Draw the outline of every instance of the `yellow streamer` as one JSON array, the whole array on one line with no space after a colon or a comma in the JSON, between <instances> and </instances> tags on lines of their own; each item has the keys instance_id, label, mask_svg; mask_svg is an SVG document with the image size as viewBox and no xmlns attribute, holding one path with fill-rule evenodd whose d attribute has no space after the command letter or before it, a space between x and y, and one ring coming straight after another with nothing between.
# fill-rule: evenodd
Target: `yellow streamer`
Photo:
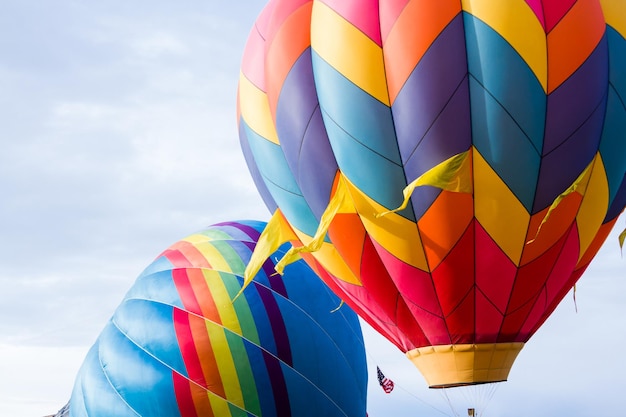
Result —
<instances>
[{"instance_id":1,"label":"yellow streamer","mask_svg":"<svg viewBox=\"0 0 626 417\"><path fill-rule=\"evenodd\" d=\"M621 233L618 238L620 247L623 251L623 247L626 240L626 227ZM622 253L623 255L623 252Z\"/></svg>"},{"instance_id":2,"label":"yellow streamer","mask_svg":"<svg viewBox=\"0 0 626 417\"><path fill-rule=\"evenodd\" d=\"M246 267L244 274L244 282L241 289L232 301L237 299L254 278L264 263L272 253L276 251L281 245L289 241L298 239L279 209L277 209L267 224L260 236L250 259Z\"/></svg>"},{"instance_id":3,"label":"yellow streamer","mask_svg":"<svg viewBox=\"0 0 626 417\"><path fill-rule=\"evenodd\" d=\"M533 239L526 242L526 244L530 244L536 240L544 224L545 224L552 213L562 201L566 197L570 194L577 191L593 165L593 160L577 178L571 186L557 197L553 202L541 222Z\"/></svg>"},{"instance_id":4,"label":"yellow streamer","mask_svg":"<svg viewBox=\"0 0 626 417\"><path fill-rule=\"evenodd\" d=\"M376 214L377 218L400 211L406 208L412 194L417 187L422 186L431 186L448 191L466 193L473 193L471 162L470 151L466 151L450 158L444 161L427 171L412 182L403 189L403 193L404 199L402 204L396 209Z\"/></svg>"},{"instance_id":5,"label":"yellow streamer","mask_svg":"<svg viewBox=\"0 0 626 417\"><path fill-rule=\"evenodd\" d=\"M349 193L348 188L342 176L340 177L335 192L323 214L314 237L308 244L300 247L292 247L275 266L276 271L280 274L282 274L286 266L300 259L300 253L310 253L320 250L328 230L332 221L336 215L341 212L354 212Z\"/></svg>"}]
</instances>

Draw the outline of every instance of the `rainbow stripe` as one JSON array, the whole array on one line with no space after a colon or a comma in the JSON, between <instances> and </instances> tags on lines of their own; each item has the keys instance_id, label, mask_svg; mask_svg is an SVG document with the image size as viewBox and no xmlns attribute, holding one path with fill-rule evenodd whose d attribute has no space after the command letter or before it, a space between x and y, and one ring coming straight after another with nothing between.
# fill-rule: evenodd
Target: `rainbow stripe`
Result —
<instances>
[{"instance_id":1,"label":"rainbow stripe","mask_svg":"<svg viewBox=\"0 0 626 417\"><path fill-rule=\"evenodd\" d=\"M331 314L340 302L303 262L291 266L283 277L274 275L274 263L268 261L249 287L233 302L242 285L244 269L266 223L249 221L221 223L184 238L167 249L142 273L93 347L79 374L70 403L70 416L118 415L123 416L145 415L238 417L249 416L365 416L367 378L362 336L357 316L347 308Z\"/></svg>"}]
</instances>

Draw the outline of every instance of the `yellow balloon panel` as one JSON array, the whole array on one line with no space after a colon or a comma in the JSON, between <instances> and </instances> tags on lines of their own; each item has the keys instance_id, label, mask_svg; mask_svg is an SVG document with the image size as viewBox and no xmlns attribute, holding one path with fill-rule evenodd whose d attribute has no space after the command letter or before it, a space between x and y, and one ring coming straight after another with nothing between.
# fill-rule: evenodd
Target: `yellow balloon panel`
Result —
<instances>
[{"instance_id":1,"label":"yellow balloon panel","mask_svg":"<svg viewBox=\"0 0 626 417\"><path fill-rule=\"evenodd\" d=\"M603 222L607 212L609 199L609 190L604 167L601 157L597 154L588 184L584 193L584 197L577 215L576 220L579 233L580 245L580 253L579 258L581 258L593 240Z\"/></svg>"},{"instance_id":2,"label":"yellow balloon panel","mask_svg":"<svg viewBox=\"0 0 626 417\"><path fill-rule=\"evenodd\" d=\"M612 27L619 32L622 36L626 36L626 2L622 1L610 0L601 0L600 2L604 15L606 21L608 25Z\"/></svg>"},{"instance_id":3,"label":"yellow balloon panel","mask_svg":"<svg viewBox=\"0 0 626 417\"><path fill-rule=\"evenodd\" d=\"M240 74L239 85L239 102L241 114L247 125L255 132L264 138L276 144L279 144L278 135L271 114L269 102L267 95L260 89L251 82L242 74Z\"/></svg>"},{"instance_id":4,"label":"yellow balloon panel","mask_svg":"<svg viewBox=\"0 0 626 417\"><path fill-rule=\"evenodd\" d=\"M370 198L352 184L346 179L352 199L365 228L372 239L382 246L389 252L400 260L421 270L428 271L428 265L416 223L409 220L395 213L390 213L377 218L376 214L386 212L387 209Z\"/></svg>"},{"instance_id":5,"label":"yellow balloon panel","mask_svg":"<svg viewBox=\"0 0 626 417\"><path fill-rule=\"evenodd\" d=\"M526 242L526 236L530 218L529 214L521 203L480 154L477 150L474 150L474 182L475 216L481 225L515 265L519 265L522 251Z\"/></svg>"},{"instance_id":6,"label":"yellow balloon panel","mask_svg":"<svg viewBox=\"0 0 626 417\"><path fill-rule=\"evenodd\" d=\"M318 1L314 3L311 21L311 46L323 59L352 82L384 104L389 105L389 99L385 74L382 48L363 33L322 2Z\"/></svg>"}]
</instances>

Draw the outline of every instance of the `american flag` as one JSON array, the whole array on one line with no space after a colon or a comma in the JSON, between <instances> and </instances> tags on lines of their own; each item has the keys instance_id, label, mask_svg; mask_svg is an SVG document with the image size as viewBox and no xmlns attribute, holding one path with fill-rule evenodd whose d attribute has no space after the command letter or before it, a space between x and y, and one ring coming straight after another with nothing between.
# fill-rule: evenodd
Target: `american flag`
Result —
<instances>
[{"instance_id":1,"label":"american flag","mask_svg":"<svg viewBox=\"0 0 626 417\"><path fill-rule=\"evenodd\" d=\"M382 372L378 366L377 367L377 373L378 381L381 386L385 392L385 393L389 393L394 389L394 385L393 381L387 378Z\"/></svg>"}]
</instances>

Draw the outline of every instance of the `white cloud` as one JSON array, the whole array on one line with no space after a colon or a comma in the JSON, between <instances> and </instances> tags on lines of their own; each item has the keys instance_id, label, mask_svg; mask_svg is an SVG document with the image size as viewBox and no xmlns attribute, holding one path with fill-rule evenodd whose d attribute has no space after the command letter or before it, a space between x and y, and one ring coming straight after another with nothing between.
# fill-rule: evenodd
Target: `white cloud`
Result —
<instances>
[{"instance_id":1,"label":"white cloud","mask_svg":"<svg viewBox=\"0 0 626 417\"><path fill-rule=\"evenodd\" d=\"M77 373L83 358L86 353L82 347L75 347L17 346L0 343L0 389L2 401L0 408L2 415L11 416L42 416L54 413L64 405L62 398L67 397L67 387L72 386L74 377ZM21 391L15 388L22 387Z\"/></svg>"},{"instance_id":2,"label":"white cloud","mask_svg":"<svg viewBox=\"0 0 626 417\"><path fill-rule=\"evenodd\" d=\"M164 32L157 32L144 37L141 37L130 42L130 46L137 55L151 58L155 58L164 55L185 55L190 52L190 48L183 42L171 34Z\"/></svg>"}]
</instances>

